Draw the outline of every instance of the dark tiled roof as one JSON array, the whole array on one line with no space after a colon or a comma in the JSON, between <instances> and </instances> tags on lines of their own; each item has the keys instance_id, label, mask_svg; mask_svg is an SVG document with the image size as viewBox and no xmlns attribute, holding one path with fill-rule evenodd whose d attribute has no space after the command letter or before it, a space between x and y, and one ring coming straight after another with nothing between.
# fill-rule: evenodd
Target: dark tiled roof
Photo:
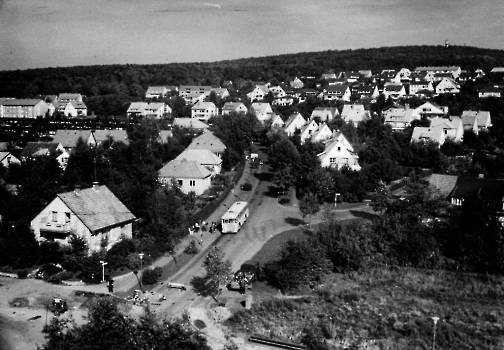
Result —
<instances>
[{"instance_id":1,"label":"dark tiled roof","mask_svg":"<svg viewBox=\"0 0 504 350\"><path fill-rule=\"evenodd\" d=\"M92 232L102 229L128 223L136 219L136 218L126 207L105 185L95 188L89 188L78 191L78 195L75 191L58 194L58 196L68 207L83 223Z\"/></svg>"}]
</instances>

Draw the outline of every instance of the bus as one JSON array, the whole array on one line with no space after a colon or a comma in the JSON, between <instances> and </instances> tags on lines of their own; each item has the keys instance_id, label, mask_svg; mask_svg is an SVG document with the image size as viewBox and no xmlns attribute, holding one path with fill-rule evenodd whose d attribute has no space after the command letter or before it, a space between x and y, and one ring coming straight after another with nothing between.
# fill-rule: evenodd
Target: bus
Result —
<instances>
[{"instance_id":1,"label":"bus","mask_svg":"<svg viewBox=\"0 0 504 350\"><path fill-rule=\"evenodd\" d=\"M248 203L244 201L238 201L233 204L222 217L221 224L222 222L222 233L237 233L240 229L247 219L249 215L249 210Z\"/></svg>"}]
</instances>

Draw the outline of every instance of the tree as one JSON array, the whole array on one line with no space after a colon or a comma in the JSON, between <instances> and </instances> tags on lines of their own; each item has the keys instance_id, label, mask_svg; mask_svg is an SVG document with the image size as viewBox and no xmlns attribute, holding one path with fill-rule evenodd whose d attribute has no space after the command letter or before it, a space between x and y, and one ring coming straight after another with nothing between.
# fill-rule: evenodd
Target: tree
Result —
<instances>
[{"instance_id":1,"label":"tree","mask_svg":"<svg viewBox=\"0 0 504 350\"><path fill-rule=\"evenodd\" d=\"M79 326L71 319L53 318L50 324L46 325L43 330L46 339L46 343L43 348L47 350L68 350L73 349L96 350L122 349L126 344L135 349L155 349L166 350L170 349L185 350L210 350L206 339L191 327L189 318L186 313L179 319L168 319L159 317L147 308L139 320L130 317L121 311L118 302L110 298L98 298L90 307L88 313L88 322Z\"/></svg>"},{"instance_id":2,"label":"tree","mask_svg":"<svg viewBox=\"0 0 504 350\"><path fill-rule=\"evenodd\" d=\"M309 227L311 227L311 216L316 214L319 211L320 207L317 197L317 196L310 192L308 192L301 200L299 203L299 209L303 219L307 216L309 216Z\"/></svg>"},{"instance_id":3,"label":"tree","mask_svg":"<svg viewBox=\"0 0 504 350\"><path fill-rule=\"evenodd\" d=\"M203 265L206 270L206 274L205 279L207 280L207 284L210 290L210 292L214 297L220 293L220 286L225 283L226 279L231 273L231 264L230 260L224 260L224 253L220 247L214 246L207 255L203 263Z\"/></svg>"},{"instance_id":4,"label":"tree","mask_svg":"<svg viewBox=\"0 0 504 350\"><path fill-rule=\"evenodd\" d=\"M372 198L371 205L374 211L378 211L382 214L387 209L389 201L390 192L386 184L381 180L380 180L377 186L375 193Z\"/></svg>"}]
</instances>

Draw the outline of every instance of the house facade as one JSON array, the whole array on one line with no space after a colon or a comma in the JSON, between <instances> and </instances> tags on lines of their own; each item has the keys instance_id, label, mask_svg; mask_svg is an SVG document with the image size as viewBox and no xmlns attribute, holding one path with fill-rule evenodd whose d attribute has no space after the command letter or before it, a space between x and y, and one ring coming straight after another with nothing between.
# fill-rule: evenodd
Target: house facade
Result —
<instances>
[{"instance_id":1,"label":"house facade","mask_svg":"<svg viewBox=\"0 0 504 350\"><path fill-rule=\"evenodd\" d=\"M123 238L132 238L132 223L137 219L107 187L94 184L92 188L72 191L58 194L55 199L40 212L31 222L31 228L38 242L49 241L56 241L63 245L69 245L69 238L72 234L82 237L86 241L89 253L101 250L102 245L109 249Z\"/></svg>"},{"instance_id":2,"label":"house facade","mask_svg":"<svg viewBox=\"0 0 504 350\"><path fill-rule=\"evenodd\" d=\"M159 182L164 186L178 186L182 192L186 194L193 192L197 195L201 195L211 187L211 177L212 173L207 169L195 161L189 161L185 159L173 160L168 163L159 170Z\"/></svg>"}]
</instances>

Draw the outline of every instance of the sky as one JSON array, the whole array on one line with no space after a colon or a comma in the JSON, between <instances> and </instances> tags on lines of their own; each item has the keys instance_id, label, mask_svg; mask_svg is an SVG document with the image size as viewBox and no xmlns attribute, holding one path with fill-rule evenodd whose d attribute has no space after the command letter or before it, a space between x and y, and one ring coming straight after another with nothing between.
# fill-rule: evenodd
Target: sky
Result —
<instances>
[{"instance_id":1,"label":"sky","mask_svg":"<svg viewBox=\"0 0 504 350\"><path fill-rule=\"evenodd\" d=\"M504 0L253 0L68 0L0 0L0 70L87 65L122 64L151 64L181 62L203 62L304 52L410 45L443 45L446 39L452 44L498 49L504 48Z\"/></svg>"}]
</instances>

